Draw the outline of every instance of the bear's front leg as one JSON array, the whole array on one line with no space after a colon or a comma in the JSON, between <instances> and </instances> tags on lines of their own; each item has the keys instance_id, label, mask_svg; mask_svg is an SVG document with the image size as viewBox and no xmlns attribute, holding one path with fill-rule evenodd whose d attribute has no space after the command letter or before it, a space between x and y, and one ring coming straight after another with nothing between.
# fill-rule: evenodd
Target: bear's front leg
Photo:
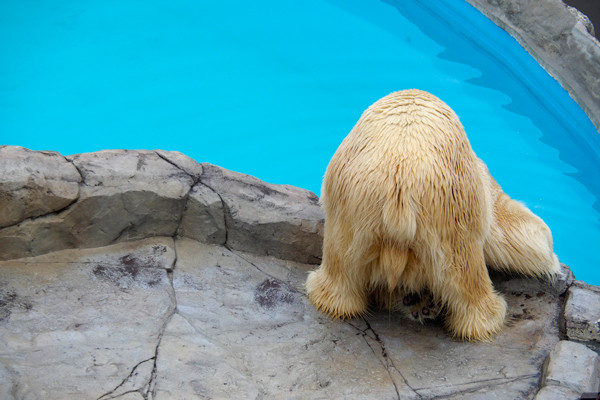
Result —
<instances>
[{"instance_id":1,"label":"bear's front leg","mask_svg":"<svg viewBox=\"0 0 600 400\"><path fill-rule=\"evenodd\" d=\"M559 261L553 250L552 232L542 220L523 205L501 192L497 184L495 190L499 193L494 205L494 217L484 247L486 262L490 267L507 272L515 272L526 276L545 277L552 280L561 275Z\"/></svg>"},{"instance_id":2,"label":"bear's front leg","mask_svg":"<svg viewBox=\"0 0 600 400\"><path fill-rule=\"evenodd\" d=\"M443 293L443 300L447 307L448 313L446 319L447 329L457 338L470 341L488 341L503 328L507 305L505 299L494 290L485 265L482 247L476 244L469 246L464 244L460 247L460 251L453 254L454 263L446 272Z\"/></svg>"}]
</instances>

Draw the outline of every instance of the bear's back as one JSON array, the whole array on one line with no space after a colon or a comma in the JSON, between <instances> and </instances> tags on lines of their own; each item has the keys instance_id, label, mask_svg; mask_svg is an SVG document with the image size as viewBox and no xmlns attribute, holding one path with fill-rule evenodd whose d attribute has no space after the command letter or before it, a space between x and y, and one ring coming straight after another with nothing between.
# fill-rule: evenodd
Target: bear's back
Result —
<instances>
[{"instance_id":1,"label":"bear's back","mask_svg":"<svg viewBox=\"0 0 600 400\"><path fill-rule=\"evenodd\" d=\"M349 135L349 140L356 141L378 153L382 151L392 153L397 157L409 157L414 156L417 160L426 157L449 157L467 155L473 152L461 123L453 110L437 97L427 92L415 89L395 92L381 99L368 108L363 114L353 130Z\"/></svg>"},{"instance_id":2,"label":"bear's back","mask_svg":"<svg viewBox=\"0 0 600 400\"><path fill-rule=\"evenodd\" d=\"M453 211L469 207L480 208L472 202L480 196L479 191L482 184L477 157L473 151L459 119L449 106L433 95L419 90L406 90L392 93L376 102L365 111L353 129L338 148L327 169L322 192L326 204L328 196L335 198L335 207L352 208L354 212L374 212L374 203L385 208L387 203L418 204L426 209L444 213L443 220L454 221L456 216Z\"/></svg>"},{"instance_id":3,"label":"bear's back","mask_svg":"<svg viewBox=\"0 0 600 400\"><path fill-rule=\"evenodd\" d=\"M339 147L327 170L338 169L336 176L349 174L360 178L359 169L379 171L387 171L391 174L401 175L403 180L412 179L419 181L440 172L450 174L463 170L473 170L476 158L461 124L455 113L442 101L432 94L420 90L412 89L392 93L376 102L365 111L355 126Z\"/></svg>"}]
</instances>

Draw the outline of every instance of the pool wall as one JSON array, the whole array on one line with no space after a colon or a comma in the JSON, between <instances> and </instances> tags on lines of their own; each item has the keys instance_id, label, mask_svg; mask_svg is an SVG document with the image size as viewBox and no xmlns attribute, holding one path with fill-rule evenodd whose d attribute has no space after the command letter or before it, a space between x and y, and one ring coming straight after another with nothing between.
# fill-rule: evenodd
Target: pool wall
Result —
<instances>
[{"instance_id":1,"label":"pool wall","mask_svg":"<svg viewBox=\"0 0 600 400\"><path fill-rule=\"evenodd\" d=\"M600 43L593 35L592 26L588 18L577 10L568 6L560 0L548 0L543 2L528 0L507 0L500 2L492 0L466 0L472 5L477 8L495 23L516 39L538 62L551 76L555 78L586 113L600 133Z\"/></svg>"}]
</instances>

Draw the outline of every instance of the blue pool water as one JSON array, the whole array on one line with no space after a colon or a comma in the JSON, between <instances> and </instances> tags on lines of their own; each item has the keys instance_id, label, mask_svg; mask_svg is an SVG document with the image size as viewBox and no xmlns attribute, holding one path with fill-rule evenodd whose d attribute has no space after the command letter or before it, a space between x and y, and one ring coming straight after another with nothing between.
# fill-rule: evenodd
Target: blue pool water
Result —
<instances>
[{"instance_id":1,"label":"blue pool water","mask_svg":"<svg viewBox=\"0 0 600 400\"><path fill-rule=\"evenodd\" d=\"M578 279L600 285L600 135L568 94L508 35L465 2L453 0L424 1L306 0L302 2L222 0L218 1L168 0L75 1L5 0L0 3L0 144L18 145L38 150L54 150L67 154L114 148L179 150L196 159L253 175L270 182L291 184L319 192L323 174L330 157L366 107L384 95L399 89L420 88L434 93L450 105L461 118L475 150L508 194L524 202L551 226L559 259L572 267Z\"/></svg>"}]
</instances>

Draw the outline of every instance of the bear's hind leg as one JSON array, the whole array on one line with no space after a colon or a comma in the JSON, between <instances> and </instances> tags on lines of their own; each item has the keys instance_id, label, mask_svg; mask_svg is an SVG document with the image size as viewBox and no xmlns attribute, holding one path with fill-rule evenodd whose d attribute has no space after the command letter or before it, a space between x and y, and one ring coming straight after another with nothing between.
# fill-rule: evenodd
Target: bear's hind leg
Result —
<instances>
[{"instance_id":1,"label":"bear's hind leg","mask_svg":"<svg viewBox=\"0 0 600 400\"><path fill-rule=\"evenodd\" d=\"M332 234L332 221L326 221L323 249L323 260L321 266L316 270L310 273L306 282L306 287L310 301L321 311L327 313L333 318L351 318L365 313L368 303L369 282L371 265L374 257L374 248L368 244L367 240L359 240L355 237L351 239Z\"/></svg>"},{"instance_id":2,"label":"bear's hind leg","mask_svg":"<svg viewBox=\"0 0 600 400\"><path fill-rule=\"evenodd\" d=\"M481 242L470 243L462 243L451 256L454 261L445 272L442 280L436 283L442 287L433 289L435 293L442 293L442 300L447 309L446 325L448 329L455 337L471 341L487 341L503 327L506 310L506 303L503 297L494 290L485 265Z\"/></svg>"},{"instance_id":3,"label":"bear's hind leg","mask_svg":"<svg viewBox=\"0 0 600 400\"><path fill-rule=\"evenodd\" d=\"M399 287L399 282L409 260L410 255L409 250L393 244L386 243L382 243L380 249L379 258L372 265L369 286L376 304L383 308L393 310L400 292Z\"/></svg>"}]
</instances>

